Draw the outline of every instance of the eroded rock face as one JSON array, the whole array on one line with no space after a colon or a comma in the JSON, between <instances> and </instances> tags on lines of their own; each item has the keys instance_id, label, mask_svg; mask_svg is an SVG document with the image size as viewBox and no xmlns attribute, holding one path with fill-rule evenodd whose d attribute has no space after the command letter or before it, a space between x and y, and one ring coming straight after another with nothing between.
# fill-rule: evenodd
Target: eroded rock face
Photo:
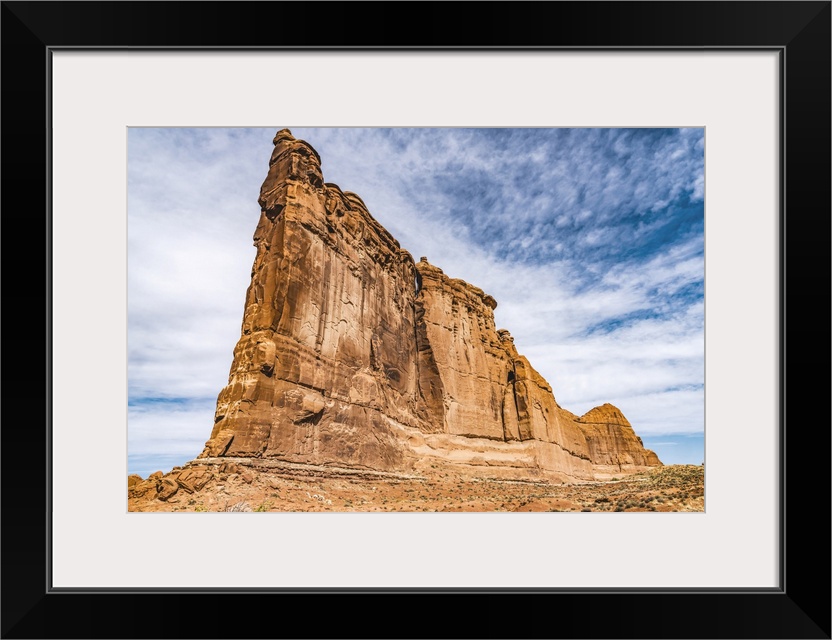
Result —
<instances>
[{"instance_id":1,"label":"eroded rock face","mask_svg":"<svg viewBox=\"0 0 832 640\"><path fill-rule=\"evenodd\" d=\"M276 134L268 174L260 193L261 216L253 238L257 250L246 300L241 337L235 349L228 385L219 394L213 432L200 457L272 457L294 462L399 470L420 469L428 462L475 467L493 475L557 474L566 478L592 478L597 464L603 473L613 464L618 471L634 471L660 463L654 453L647 451L618 410L607 404L579 418L559 407L548 384L516 350L508 331L495 329L493 313L497 301L476 287L448 276L423 258L418 264L370 214L359 197L324 181L318 152L285 129Z\"/></svg>"},{"instance_id":2,"label":"eroded rock face","mask_svg":"<svg viewBox=\"0 0 832 640\"><path fill-rule=\"evenodd\" d=\"M657 455L652 451L644 448L641 438L636 435L631 425L619 410L611 404L607 403L591 410L578 419L579 425L586 435L591 459L595 466L596 477L606 472L614 475L620 472L628 472L661 465Z\"/></svg>"}]
</instances>

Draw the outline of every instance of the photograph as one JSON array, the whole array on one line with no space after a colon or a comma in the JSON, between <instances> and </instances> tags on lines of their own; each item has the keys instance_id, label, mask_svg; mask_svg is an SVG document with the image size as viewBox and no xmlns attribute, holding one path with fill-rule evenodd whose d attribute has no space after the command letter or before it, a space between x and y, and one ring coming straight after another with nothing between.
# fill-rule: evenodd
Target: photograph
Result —
<instances>
[{"instance_id":1,"label":"photograph","mask_svg":"<svg viewBox=\"0 0 832 640\"><path fill-rule=\"evenodd\" d=\"M270 127L129 127L127 133L128 512L705 512L705 127L303 128L289 124Z\"/></svg>"},{"instance_id":2,"label":"photograph","mask_svg":"<svg viewBox=\"0 0 832 640\"><path fill-rule=\"evenodd\" d=\"M802 535L808 521L820 540L829 540L829 460L806 454L829 449L829 428L804 435L829 391L828 376L814 374L819 337L829 332L831 1L751 2L483 3L456 15L449 5L421 4L393 29L378 29L378 8L354 3L311 12L304 3L129 3L3 2L4 116L7 355L4 453L2 638L343 637L358 608L398 598L484 604L513 595L557 613L552 636L582 638L831 638L828 552ZM507 638L542 635L534 615L462 616L442 633ZM313 622L227 614L232 598L258 612L303 601L324 612ZM438 616L410 616L406 635L435 637ZM385 615L356 626L362 636L391 636ZM209 615L182 614L191 602Z\"/></svg>"}]
</instances>

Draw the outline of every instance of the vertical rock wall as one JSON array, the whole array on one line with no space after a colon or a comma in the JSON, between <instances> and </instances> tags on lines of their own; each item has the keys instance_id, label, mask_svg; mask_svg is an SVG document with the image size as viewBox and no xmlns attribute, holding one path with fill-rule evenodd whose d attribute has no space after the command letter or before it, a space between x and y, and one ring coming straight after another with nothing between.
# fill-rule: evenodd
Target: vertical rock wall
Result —
<instances>
[{"instance_id":1,"label":"vertical rock wall","mask_svg":"<svg viewBox=\"0 0 832 640\"><path fill-rule=\"evenodd\" d=\"M269 170L260 195L261 216L253 238L257 249L244 313L241 338L236 346L228 384L219 395L213 431L202 456L278 457L289 461L394 470L416 468L424 455L454 463L561 473L571 477L592 478L594 462L601 473L614 466L621 471L660 463L653 452L646 452L624 417L599 408L580 419L559 407L546 381L517 353L509 333L494 327L494 299L470 284L450 278L423 259L418 264L372 216L358 196L323 181L320 157L312 147L283 130L276 135Z\"/></svg>"},{"instance_id":2,"label":"vertical rock wall","mask_svg":"<svg viewBox=\"0 0 832 640\"><path fill-rule=\"evenodd\" d=\"M513 412L513 399L509 397L511 393L511 366L494 325L493 310L496 306L494 299L479 289L461 280L448 278L442 271L422 258L417 267L422 282L417 302L423 311L419 319L420 329L426 336L438 374L443 402L444 431L449 434L488 438L496 440L519 439L517 431L506 433L503 417L506 401Z\"/></svg>"},{"instance_id":3,"label":"vertical rock wall","mask_svg":"<svg viewBox=\"0 0 832 640\"><path fill-rule=\"evenodd\" d=\"M419 390L414 311L416 273L411 256L370 215L359 197L323 182L318 155L306 142L296 140L285 130L277 134L269 171L260 193L261 217L253 238L257 251L246 301L241 337L236 347L228 385L219 395L213 433L206 449L206 455L281 457L301 462L342 463L392 469L401 463L401 446L382 425L382 415L422 431L433 428Z\"/></svg>"}]
</instances>

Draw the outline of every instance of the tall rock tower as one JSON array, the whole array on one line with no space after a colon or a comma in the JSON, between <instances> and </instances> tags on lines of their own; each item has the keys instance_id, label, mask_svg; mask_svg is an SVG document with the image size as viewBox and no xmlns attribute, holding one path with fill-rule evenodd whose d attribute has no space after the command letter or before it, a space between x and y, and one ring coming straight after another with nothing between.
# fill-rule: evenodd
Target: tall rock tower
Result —
<instances>
[{"instance_id":1,"label":"tall rock tower","mask_svg":"<svg viewBox=\"0 0 832 640\"><path fill-rule=\"evenodd\" d=\"M423 257L418 264L370 214L359 196L324 181L318 152L285 129L276 133L268 174L260 192L261 215L253 238L257 251L248 288L241 335L235 349L228 385L219 394L213 430L201 457L264 457L296 462L391 471L421 470L449 465L492 476L542 476L589 479L615 473L635 472L661 464L654 453L646 449L618 409L607 404L579 417L559 407L548 384L516 350L509 332L495 329L493 313L497 301L478 288L447 276Z\"/></svg>"}]
</instances>

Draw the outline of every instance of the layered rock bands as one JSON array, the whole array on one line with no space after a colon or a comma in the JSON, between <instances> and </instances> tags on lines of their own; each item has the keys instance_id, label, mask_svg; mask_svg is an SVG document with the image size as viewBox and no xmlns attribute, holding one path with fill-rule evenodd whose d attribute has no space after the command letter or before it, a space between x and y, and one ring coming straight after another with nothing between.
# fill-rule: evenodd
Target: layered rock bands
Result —
<instances>
[{"instance_id":1,"label":"layered rock bands","mask_svg":"<svg viewBox=\"0 0 832 640\"><path fill-rule=\"evenodd\" d=\"M213 431L200 457L252 457L390 471L419 471L454 466L493 477L545 477L562 480L603 478L616 474L637 472L661 464L654 452L647 450L619 410L608 403L579 417L559 407L547 382L516 349L508 331L494 327L495 300L477 287L450 277L423 258L417 263L370 214L359 196L324 181L318 152L285 129L277 133L267 175L260 194L261 215L253 238L257 250L246 298L241 337L236 346L228 384L219 395Z\"/></svg>"}]
</instances>

